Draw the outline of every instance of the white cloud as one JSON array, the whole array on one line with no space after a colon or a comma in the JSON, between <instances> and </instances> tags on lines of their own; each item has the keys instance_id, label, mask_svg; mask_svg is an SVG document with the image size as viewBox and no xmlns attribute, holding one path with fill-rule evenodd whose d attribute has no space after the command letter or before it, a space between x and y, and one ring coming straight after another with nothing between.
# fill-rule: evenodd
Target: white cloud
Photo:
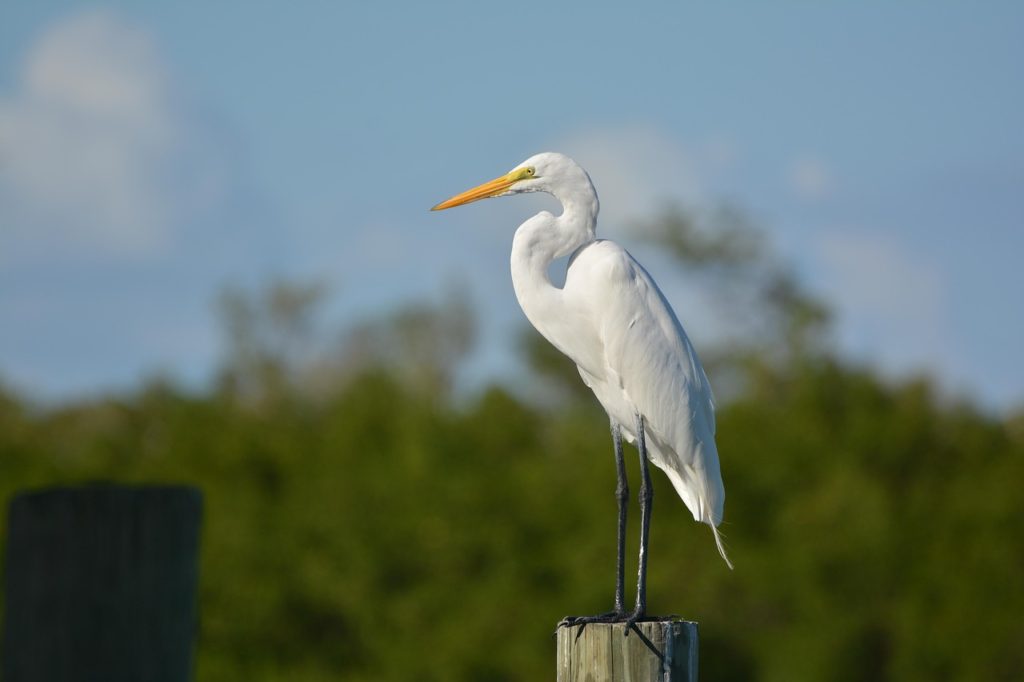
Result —
<instances>
[{"instance_id":1,"label":"white cloud","mask_svg":"<svg viewBox=\"0 0 1024 682\"><path fill-rule=\"evenodd\" d=\"M852 231L824 233L818 243L818 253L827 273L824 285L827 298L836 302L841 316L841 324L846 343L856 352L874 357L886 368L898 371L909 369L936 368L957 371L949 365L957 355L957 342L949 322L946 279L937 267L920 258L886 235Z\"/></svg>"},{"instance_id":2,"label":"white cloud","mask_svg":"<svg viewBox=\"0 0 1024 682\"><path fill-rule=\"evenodd\" d=\"M788 181L792 190L799 198L810 201L815 201L825 198L832 193L834 186L833 174L824 162L818 158L811 156L803 156L793 161L788 172Z\"/></svg>"},{"instance_id":3,"label":"white cloud","mask_svg":"<svg viewBox=\"0 0 1024 682\"><path fill-rule=\"evenodd\" d=\"M186 216L217 185L214 174L184 172L189 145L187 123L176 104L169 76L149 34L106 12L91 12L64 19L44 32L26 54L14 91L0 96L0 238L5 244L5 259L24 255L83 253L126 258L150 257L168 247L174 222Z\"/></svg>"}]
</instances>

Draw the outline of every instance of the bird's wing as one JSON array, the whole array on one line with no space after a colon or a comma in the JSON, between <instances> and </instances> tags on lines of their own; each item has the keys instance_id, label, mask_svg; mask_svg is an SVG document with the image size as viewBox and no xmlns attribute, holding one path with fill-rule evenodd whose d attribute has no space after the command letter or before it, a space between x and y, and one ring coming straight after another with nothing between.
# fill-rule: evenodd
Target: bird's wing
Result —
<instances>
[{"instance_id":1,"label":"bird's wing","mask_svg":"<svg viewBox=\"0 0 1024 682\"><path fill-rule=\"evenodd\" d=\"M573 291L586 290L593 321L603 346L605 367L589 372L604 379L601 390L592 386L609 413L629 432L635 431L632 412L638 412L644 417L651 461L665 472L696 519L716 526L721 520L725 496L714 438L715 428L714 402L708 379L690 342L672 310L651 277L631 255L613 242L599 241L578 255L570 271L577 270Z\"/></svg>"}]
</instances>

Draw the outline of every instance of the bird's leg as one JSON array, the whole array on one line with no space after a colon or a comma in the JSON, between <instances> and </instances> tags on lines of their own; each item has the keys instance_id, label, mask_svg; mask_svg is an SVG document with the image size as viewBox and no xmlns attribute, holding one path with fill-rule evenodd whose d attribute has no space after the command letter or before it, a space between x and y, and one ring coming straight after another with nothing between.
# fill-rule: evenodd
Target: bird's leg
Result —
<instances>
[{"instance_id":1,"label":"bird's leg","mask_svg":"<svg viewBox=\"0 0 1024 682\"><path fill-rule=\"evenodd\" d=\"M616 577L614 611L596 616L572 616L564 618L558 626L578 626L577 637L582 633L584 627L590 623L612 623L625 621L627 616L624 606L624 570L627 514L629 491L622 445L621 429L617 422L611 421L611 429L616 465L617 478L616 495L618 510Z\"/></svg>"},{"instance_id":2,"label":"bird's leg","mask_svg":"<svg viewBox=\"0 0 1024 682\"><path fill-rule=\"evenodd\" d=\"M630 626L645 616L646 608L646 587L649 529L653 498L653 489L650 476L645 436L645 425L643 416L637 413L637 428L636 441L640 459L640 465L642 480L638 498L641 508L641 530L639 558L637 598L634 610L627 622L627 634Z\"/></svg>"},{"instance_id":3,"label":"bird's leg","mask_svg":"<svg viewBox=\"0 0 1024 682\"><path fill-rule=\"evenodd\" d=\"M627 514L629 491L622 446L621 429L617 422L612 422L612 433L617 475L616 497L618 509L616 583L614 609L615 614L624 614L624 570Z\"/></svg>"}]
</instances>

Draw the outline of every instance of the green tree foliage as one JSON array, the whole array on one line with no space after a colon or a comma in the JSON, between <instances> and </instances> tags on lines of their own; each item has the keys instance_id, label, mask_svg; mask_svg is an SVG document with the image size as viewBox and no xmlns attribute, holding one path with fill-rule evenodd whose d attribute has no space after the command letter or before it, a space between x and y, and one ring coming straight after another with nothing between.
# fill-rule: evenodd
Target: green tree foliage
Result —
<instances>
[{"instance_id":1,"label":"green tree foliage","mask_svg":"<svg viewBox=\"0 0 1024 682\"><path fill-rule=\"evenodd\" d=\"M387 371L411 391L443 398L450 397L459 364L473 347L476 332L475 321L470 303L462 289L451 289L442 301L434 305L408 304L381 318L363 322L344 334L333 364L346 370L342 374L350 374L368 366L378 367Z\"/></svg>"},{"instance_id":2,"label":"green tree foliage","mask_svg":"<svg viewBox=\"0 0 1024 682\"><path fill-rule=\"evenodd\" d=\"M261 402L279 394L293 392L303 388L311 357L317 353L316 312L326 293L326 288L320 283L297 283L277 279L255 295L230 286L222 294L218 302L224 329L226 354L219 378L222 389L251 402Z\"/></svg>"},{"instance_id":3,"label":"green tree foliage","mask_svg":"<svg viewBox=\"0 0 1024 682\"><path fill-rule=\"evenodd\" d=\"M606 418L592 397L574 392L541 407L496 385L454 403L448 394L453 370L472 340L472 315L460 299L367 322L337 344L308 342L320 294L312 287L284 285L283 314L274 313L274 295L233 293L225 312L230 352L219 387L197 395L157 381L129 395L38 410L9 390L0 391L0 491L6 500L20 488L93 480L185 482L201 486L205 495L198 678L202 680L550 680L554 661L553 625L564 615L607 610L613 597L615 537L614 470ZM1024 477L1024 415L1000 419L941 397L926 380L889 383L818 348L795 355L743 351L741 389L719 410L719 440L728 495L723 531L737 570L730 572L717 556L709 529L696 523L657 472L649 593L651 610L700 620L704 680L851 680L1020 679L1024 673L1024 587L1024 518L1019 490ZM700 247L727 270L721 246ZM630 449L630 480L639 480L635 454ZM635 555L636 511L628 551ZM316 347L308 359L294 349ZM770 343L787 344L787 332Z\"/></svg>"}]
</instances>

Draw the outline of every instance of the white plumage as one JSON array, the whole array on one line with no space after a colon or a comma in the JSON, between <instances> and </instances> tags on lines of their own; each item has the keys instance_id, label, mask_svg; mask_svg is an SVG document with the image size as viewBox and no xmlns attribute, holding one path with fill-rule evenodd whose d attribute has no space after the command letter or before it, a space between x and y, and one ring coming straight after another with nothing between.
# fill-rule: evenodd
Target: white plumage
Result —
<instances>
[{"instance_id":1,"label":"white plumage","mask_svg":"<svg viewBox=\"0 0 1024 682\"><path fill-rule=\"evenodd\" d=\"M666 473L695 520L709 524L721 555L731 567L716 527L722 520L725 497L715 440L715 407L708 379L690 342L668 302L644 268L621 245L594 237L599 201L588 174L568 156L544 152L527 159L505 175L436 205L434 211L490 197L525 192L549 192L561 202L563 210L558 217L544 210L525 221L514 234L511 258L512 277L517 299L531 323L549 342L575 362L583 379L628 441L635 442L642 416L649 460ZM563 288L552 284L547 270L554 260L572 254Z\"/></svg>"}]
</instances>

